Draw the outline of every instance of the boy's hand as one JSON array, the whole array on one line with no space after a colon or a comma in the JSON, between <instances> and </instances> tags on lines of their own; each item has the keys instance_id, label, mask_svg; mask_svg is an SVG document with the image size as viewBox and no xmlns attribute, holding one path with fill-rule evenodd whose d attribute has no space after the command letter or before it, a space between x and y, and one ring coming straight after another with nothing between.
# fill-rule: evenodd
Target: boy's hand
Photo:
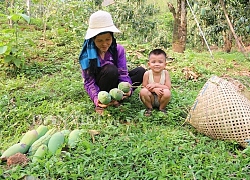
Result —
<instances>
[{"instance_id":1,"label":"boy's hand","mask_svg":"<svg viewBox=\"0 0 250 180\"><path fill-rule=\"evenodd\" d=\"M149 84L145 86L147 87L146 88L151 92L154 90L155 86L155 84Z\"/></svg>"},{"instance_id":2,"label":"boy's hand","mask_svg":"<svg viewBox=\"0 0 250 180\"><path fill-rule=\"evenodd\" d=\"M154 91L159 97L163 97L162 96L164 92L164 89L160 88L155 88Z\"/></svg>"}]
</instances>

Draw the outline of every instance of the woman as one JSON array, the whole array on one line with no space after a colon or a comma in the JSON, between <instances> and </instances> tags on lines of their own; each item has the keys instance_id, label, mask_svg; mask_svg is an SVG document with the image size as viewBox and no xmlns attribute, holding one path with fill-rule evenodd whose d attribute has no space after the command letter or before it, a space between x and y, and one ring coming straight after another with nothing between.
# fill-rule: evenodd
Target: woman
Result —
<instances>
[{"instance_id":1,"label":"woman","mask_svg":"<svg viewBox=\"0 0 250 180\"><path fill-rule=\"evenodd\" d=\"M84 87L86 91L95 105L95 111L102 115L103 109L108 106L103 104L98 101L98 93L101 91L105 91L109 92L113 88L117 88L120 82L129 82L131 85L136 86L140 85L142 82L143 76L145 69L141 67L138 67L128 72L125 50L123 46L117 43L113 33L120 32L114 24L111 16L108 12L99 10L91 15L89 21L89 25L88 29L86 33L85 39L81 53L79 59L82 70L82 75L84 79ZM133 90L132 87L130 91L123 97L128 97L132 95ZM111 104L119 105L118 101Z\"/></svg>"}]
</instances>

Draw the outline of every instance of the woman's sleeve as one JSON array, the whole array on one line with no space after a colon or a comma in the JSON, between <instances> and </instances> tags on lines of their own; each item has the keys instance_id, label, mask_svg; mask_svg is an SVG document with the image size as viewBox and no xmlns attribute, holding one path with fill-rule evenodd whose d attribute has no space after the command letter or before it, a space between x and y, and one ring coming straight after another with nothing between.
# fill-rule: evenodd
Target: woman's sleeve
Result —
<instances>
[{"instance_id":1,"label":"woman's sleeve","mask_svg":"<svg viewBox=\"0 0 250 180\"><path fill-rule=\"evenodd\" d=\"M124 47L118 44L117 43L118 58L117 65L119 77L118 78L119 82L130 82L128 83L132 84L131 78L129 77L127 65L127 61Z\"/></svg>"},{"instance_id":2,"label":"woman's sleeve","mask_svg":"<svg viewBox=\"0 0 250 180\"><path fill-rule=\"evenodd\" d=\"M98 105L98 94L100 90L98 86L96 85L95 80L94 78L89 75L86 71L82 70L82 74L84 81L84 87L89 96L96 106Z\"/></svg>"}]
</instances>

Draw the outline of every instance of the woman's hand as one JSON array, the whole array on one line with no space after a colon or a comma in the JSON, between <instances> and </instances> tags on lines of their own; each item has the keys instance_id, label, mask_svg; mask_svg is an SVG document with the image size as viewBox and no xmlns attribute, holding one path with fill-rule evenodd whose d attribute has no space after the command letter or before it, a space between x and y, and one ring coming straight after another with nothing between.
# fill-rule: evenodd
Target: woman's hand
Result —
<instances>
[{"instance_id":1,"label":"woman's hand","mask_svg":"<svg viewBox=\"0 0 250 180\"><path fill-rule=\"evenodd\" d=\"M132 93L131 89L128 93L124 93L123 96L122 100L127 98L131 96Z\"/></svg>"},{"instance_id":2,"label":"woman's hand","mask_svg":"<svg viewBox=\"0 0 250 180\"><path fill-rule=\"evenodd\" d=\"M112 100L110 103L106 104L102 104L98 99L97 106L104 108L107 108L109 106L118 106L119 104L119 102L115 100ZM132 92L131 89L128 93L124 93L122 99L122 100L127 98L131 96Z\"/></svg>"},{"instance_id":3,"label":"woman's hand","mask_svg":"<svg viewBox=\"0 0 250 180\"><path fill-rule=\"evenodd\" d=\"M109 104L102 104L99 100L98 102L98 106L104 108L105 108L109 106Z\"/></svg>"},{"instance_id":4,"label":"woman's hand","mask_svg":"<svg viewBox=\"0 0 250 180\"><path fill-rule=\"evenodd\" d=\"M103 108L107 108L109 106L113 106L111 105L117 106L115 105L119 104L119 102L115 100L112 100L111 102L107 104L102 104L99 100L98 102L98 106Z\"/></svg>"}]
</instances>

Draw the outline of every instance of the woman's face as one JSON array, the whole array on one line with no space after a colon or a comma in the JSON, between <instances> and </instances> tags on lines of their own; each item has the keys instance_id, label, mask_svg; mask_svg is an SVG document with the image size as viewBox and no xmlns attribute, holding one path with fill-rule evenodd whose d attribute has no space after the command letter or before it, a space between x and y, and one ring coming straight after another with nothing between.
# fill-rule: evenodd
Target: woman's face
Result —
<instances>
[{"instance_id":1,"label":"woman's face","mask_svg":"<svg viewBox=\"0 0 250 180\"><path fill-rule=\"evenodd\" d=\"M108 31L107 33L99 35L98 35L94 38L94 42L96 46L97 47L99 52L103 53L107 52L112 43L112 36Z\"/></svg>"}]
</instances>

